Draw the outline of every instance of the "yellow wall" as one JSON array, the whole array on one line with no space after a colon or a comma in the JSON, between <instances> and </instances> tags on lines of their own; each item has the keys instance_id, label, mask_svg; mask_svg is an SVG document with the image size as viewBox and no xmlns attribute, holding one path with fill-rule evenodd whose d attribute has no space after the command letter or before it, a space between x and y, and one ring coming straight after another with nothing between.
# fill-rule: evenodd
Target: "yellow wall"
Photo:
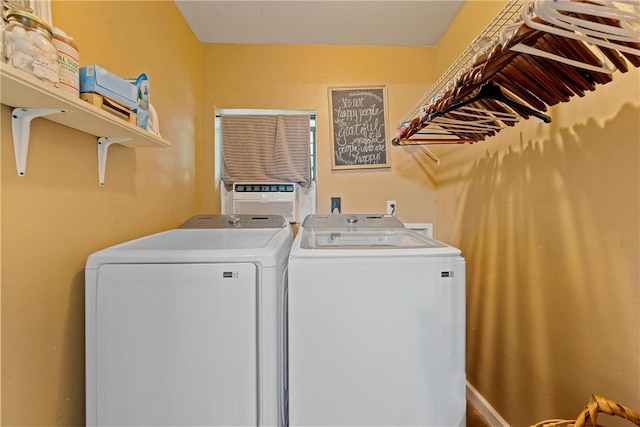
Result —
<instances>
[{"instance_id":1,"label":"yellow wall","mask_svg":"<svg viewBox=\"0 0 640 427\"><path fill-rule=\"evenodd\" d=\"M40 119L33 122L26 177L17 176L12 143L9 107L2 106L1 116L2 274L2 425L82 425L84 421L84 264L89 254L106 246L176 226L195 212L199 205L195 161L196 142L200 129L201 47L173 2L70 2L54 1L53 22L74 37L80 50L81 64L98 63L117 74L129 77L145 71L150 77L152 103L158 109L162 135L174 143L169 149L149 148L133 149L112 145L109 152L105 187L99 187L95 137Z\"/></svg>"},{"instance_id":2,"label":"yellow wall","mask_svg":"<svg viewBox=\"0 0 640 427\"><path fill-rule=\"evenodd\" d=\"M512 426L528 425L549 418L575 418L594 392L636 409L640 409L640 273L638 268L640 227L640 72L634 69L625 74L615 73L613 82L550 109L551 124L531 119L477 144L445 149L433 148L443 162L436 172L437 212L436 236L461 248L468 262L467 378ZM477 23L486 6L495 7L495 2L468 2L436 50L457 53L466 47L455 31Z\"/></svg>"},{"instance_id":3,"label":"yellow wall","mask_svg":"<svg viewBox=\"0 0 640 427\"><path fill-rule=\"evenodd\" d=\"M2 106L0 212L2 238L2 425L82 424L84 420L84 263L88 254L115 243L175 226L195 212L219 213L219 195L214 183L213 117L215 108L258 108L315 109L318 120L318 211L328 212L330 196L341 196L345 212L384 211L386 199L396 199L402 221L435 221L436 236L461 248L468 261L468 345L467 368L469 380L512 425L525 425L550 417L573 418L593 391L639 409L640 279L638 268L640 232L639 73L636 69L581 99L551 109L552 125L530 120L476 145L433 149L443 161L438 168L416 147L391 147L391 169L331 171L327 87L387 84L390 133L437 77L502 6L501 2L469 1L437 48L202 45L197 41L172 2L69 2L53 1L53 22L75 37L83 65L95 62L125 77L147 72L151 80L151 100L159 112L162 135L174 144L168 149L129 149L115 145L110 149L105 188L98 186L95 138L41 119L34 120L26 177L16 175L10 127L10 109ZM154 41L141 48L143 39Z\"/></svg>"},{"instance_id":4,"label":"yellow wall","mask_svg":"<svg viewBox=\"0 0 640 427\"><path fill-rule=\"evenodd\" d=\"M203 68L204 72L203 141L213 141L214 109L246 108L267 109L311 109L317 112L317 154L318 212L329 212L330 197L341 196L343 212L386 212L386 200L397 200L398 216L406 222L433 221L435 217L433 187L428 170L430 160L417 148L390 147L391 169L380 169L332 171L328 100L328 87L334 86L374 85L385 84L388 92L389 134L395 136L396 126L433 80L433 48L306 46L226 45L206 44L204 48ZM213 170L214 156L213 144L205 143L203 147L203 210L207 212L219 212L219 195L214 186Z\"/></svg>"},{"instance_id":5,"label":"yellow wall","mask_svg":"<svg viewBox=\"0 0 640 427\"><path fill-rule=\"evenodd\" d=\"M507 2L494 0L487 1L483 0L465 0L469 4L461 8L456 17L438 41L436 49L436 70L438 77L446 70L486 27L491 20L498 15Z\"/></svg>"}]
</instances>

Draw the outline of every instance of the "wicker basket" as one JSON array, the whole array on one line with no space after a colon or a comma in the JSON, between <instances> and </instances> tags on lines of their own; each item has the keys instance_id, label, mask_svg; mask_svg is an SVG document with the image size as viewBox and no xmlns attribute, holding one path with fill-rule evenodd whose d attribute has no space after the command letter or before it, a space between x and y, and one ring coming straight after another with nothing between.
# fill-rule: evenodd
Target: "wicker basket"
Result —
<instances>
[{"instance_id":1,"label":"wicker basket","mask_svg":"<svg viewBox=\"0 0 640 427\"><path fill-rule=\"evenodd\" d=\"M613 401L594 394L591 398L590 402L578 416L576 420L565 420L553 419L540 422L531 427L574 427L597 426L597 415L599 411L609 415L619 416L633 423L640 427L640 414L624 406L620 405Z\"/></svg>"}]
</instances>

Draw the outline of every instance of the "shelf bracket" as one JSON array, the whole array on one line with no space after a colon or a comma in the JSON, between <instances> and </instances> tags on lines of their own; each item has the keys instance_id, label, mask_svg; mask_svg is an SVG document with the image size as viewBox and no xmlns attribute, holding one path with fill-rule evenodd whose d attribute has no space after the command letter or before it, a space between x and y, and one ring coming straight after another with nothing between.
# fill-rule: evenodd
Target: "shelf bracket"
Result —
<instances>
[{"instance_id":1,"label":"shelf bracket","mask_svg":"<svg viewBox=\"0 0 640 427\"><path fill-rule=\"evenodd\" d=\"M132 138L121 138L99 137L98 140L98 157L99 179L100 186L104 186L105 179L106 163L107 159L108 149L110 145L116 143L120 143L132 140Z\"/></svg>"},{"instance_id":2,"label":"shelf bracket","mask_svg":"<svg viewBox=\"0 0 640 427\"><path fill-rule=\"evenodd\" d=\"M12 112L12 130L17 171L19 176L25 176L29 142L30 136L30 129L31 121L36 118L48 115L67 112L63 109L48 109L26 108L15 108Z\"/></svg>"}]
</instances>

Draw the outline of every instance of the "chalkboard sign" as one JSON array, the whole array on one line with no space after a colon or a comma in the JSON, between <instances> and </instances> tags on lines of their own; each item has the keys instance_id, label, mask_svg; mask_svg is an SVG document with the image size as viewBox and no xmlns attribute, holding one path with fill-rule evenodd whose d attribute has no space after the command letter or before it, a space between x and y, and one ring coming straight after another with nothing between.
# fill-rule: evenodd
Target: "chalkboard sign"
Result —
<instances>
[{"instance_id":1,"label":"chalkboard sign","mask_svg":"<svg viewBox=\"0 0 640 427\"><path fill-rule=\"evenodd\" d=\"M386 115L386 87L339 88L329 88L330 115L333 147L333 169L370 168L381 168L390 166L387 138Z\"/></svg>"}]
</instances>

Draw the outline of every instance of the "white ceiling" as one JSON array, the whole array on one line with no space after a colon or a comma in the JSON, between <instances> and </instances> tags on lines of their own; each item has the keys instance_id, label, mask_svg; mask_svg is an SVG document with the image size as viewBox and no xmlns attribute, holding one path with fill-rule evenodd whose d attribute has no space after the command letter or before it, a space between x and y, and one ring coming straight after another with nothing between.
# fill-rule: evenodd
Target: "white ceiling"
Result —
<instances>
[{"instance_id":1,"label":"white ceiling","mask_svg":"<svg viewBox=\"0 0 640 427\"><path fill-rule=\"evenodd\" d=\"M402 46L435 46L441 36L463 5L465 0L366 0L277 0L175 0L177 6L200 41L209 43L270 44L354 45Z\"/></svg>"}]
</instances>

